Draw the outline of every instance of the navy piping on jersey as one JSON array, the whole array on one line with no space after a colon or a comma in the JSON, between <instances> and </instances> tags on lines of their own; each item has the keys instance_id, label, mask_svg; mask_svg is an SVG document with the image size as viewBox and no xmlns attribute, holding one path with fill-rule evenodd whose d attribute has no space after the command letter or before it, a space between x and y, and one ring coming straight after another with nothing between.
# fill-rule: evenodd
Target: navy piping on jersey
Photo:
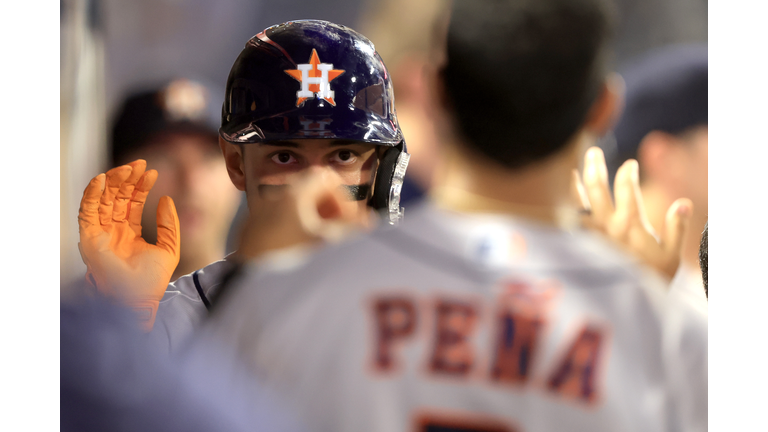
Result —
<instances>
[{"instance_id":1,"label":"navy piping on jersey","mask_svg":"<svg viewBox=\"0 0 768 432\"><path fill-rule=\"evenodd\" d=\"M199 276L198 278L199 269L193 273L193 281L196 289L199 295L207 310L210 311L211 307L211 304L207 298L205 294L199 281Z\"/></svg>"},{"instance_id":2,"label":"navy piping on jersey","mask_svg":"<svg viewBox=\"0 0 768 432\"><path fill-rule=\"evenodd\" d=\"M235 285L235 281L243 271L244 265L239 262L235 262L235 265L226 272L222 278L219 288L213 293L211 299L214 306L221 303L221 298L226 297L231 290L233 285ZM209 315L215 312L218 307L213 307L209 309Z\"/></svg>"}]
</instances>

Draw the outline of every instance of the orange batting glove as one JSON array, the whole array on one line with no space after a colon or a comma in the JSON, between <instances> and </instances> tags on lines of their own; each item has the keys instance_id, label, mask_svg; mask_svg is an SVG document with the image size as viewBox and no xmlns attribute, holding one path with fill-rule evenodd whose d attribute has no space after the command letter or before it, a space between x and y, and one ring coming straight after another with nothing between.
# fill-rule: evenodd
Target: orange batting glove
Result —
<instances>
[{"instance_id":1,"label":"orange batting glove","mask_svg":"<svg viewBox=\"0 0 768 432\"><path fill-rule=\"evenodd\" d=\"M115 168L93 178L85 189L78 216L80 240L79 247L82 258L87 267L86 280L100 292L120 300L138 312L145 330L151 330L160 301L180 258L180 241L179 220L172 200L169 196L161 197L157 211L157 245L148 244L141 236L141 219L147 195L155 183L158 173L154 170L146 171L146 161L138 160L129 164Z\"/></svg>"}]
</instances>

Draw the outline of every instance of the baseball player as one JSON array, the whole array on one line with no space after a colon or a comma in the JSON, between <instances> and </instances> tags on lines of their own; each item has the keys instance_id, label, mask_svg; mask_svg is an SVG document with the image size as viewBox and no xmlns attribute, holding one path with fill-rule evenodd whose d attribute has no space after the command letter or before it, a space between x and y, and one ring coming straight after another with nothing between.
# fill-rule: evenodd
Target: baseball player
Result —
<instances>
[{"instance_id":1,"label":"baseball player","mask_svg":"<svg viewBox=\"0 0 768 432\"><path fill-rule=\"evenodd\" d=\"M665 293L666 280L600 236L572 228L563 205L568 201L570 173L577 166L583 148L609 129L619 102L620 86L608 76L607 60L611 20L607 4L600 0L454 1L447 41L447 59L435 82L445 108L455 121L442 143L439 187L428 203L411 211L398 229L379 229L372 234L304 256L272 261L255 261L226 287L199 336L226 343L261 374L266 386L292 401L299 417L323 431L654 431L707 429L707 319ZM673 205L659 245L679 244L681 223L691 211L689 199ZM637 203L621 202L632 197L618 192L615 204L590 195L593 214L623 208L631 221L638 213ZM605 168L593 163L603 155L591 150L584 181L606 181ZM630 185L637 174L636 162L621 167L616 181Z\"/></svg>"},{"instance_id":2,"label":"baseball player","mask_svg":"<svg viewBox=\"0 0 768 432\"><path fill-rule=\"evenodd\" d=\"M371 209L379 210L385 223L396 223L403 214L398 202L409 155L396 118L391 80L371 41L349 28L324 21L301 20L270 27L250 39L235 62L227 82L218 139L232 184L246 193L251 220L268 227L280 218L278 200L308 175L322 183L342 188L348 198L345 203L334 200L317 212L322 218L340 219L366 226L371 221ZM141 237L141 216L147 197L159 173L146 169L146 161L139 160L96 176L85 190L79 215L81 256L88 267L87 279L100 291L119 298L139 312L148 329L154 325L158 341L175 349L207 313L213 296L238 255L234 254L168 284L179 259L179 221L171 198L161 197L157 212L157 245L148 244ZM264 237L274 236L278 232L266 230ZM245 248L253 254L259 253L252 248ZM278 233L290 237L293 233Z\"/></svg>"}]
</instances>

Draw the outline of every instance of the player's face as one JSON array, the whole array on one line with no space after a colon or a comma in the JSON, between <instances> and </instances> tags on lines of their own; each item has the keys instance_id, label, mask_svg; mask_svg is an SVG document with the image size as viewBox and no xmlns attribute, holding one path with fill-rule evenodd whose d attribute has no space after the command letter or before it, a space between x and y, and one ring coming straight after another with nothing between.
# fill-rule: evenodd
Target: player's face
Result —
<instances>
[{"instance_id":1,"label":"player's face","mask_svg":"<svg viewBox=\"0 0 768 432\"><path fill-rule=\"evenodd\" d=\"M330 180L349 193L350 205L355 206L361 215L368 213L367 202L370 197L378 158L375 145L351 141L335 140L306 139L270 143L248 144L242 145L246 192L251 212L257 211L260 206L279 198L285 189L296 182L302 175L312 172Z\"/></svg>"}]
</instances>

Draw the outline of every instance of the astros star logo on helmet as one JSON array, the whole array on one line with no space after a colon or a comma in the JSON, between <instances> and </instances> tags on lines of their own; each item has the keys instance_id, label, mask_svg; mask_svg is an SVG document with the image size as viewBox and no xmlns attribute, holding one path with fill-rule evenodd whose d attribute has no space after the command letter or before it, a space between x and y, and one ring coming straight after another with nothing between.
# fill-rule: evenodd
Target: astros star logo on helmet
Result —
<instances>
[{"instance_id":1,"label":"astros star logo on helmet","mask_svg":"<svg viewBox=\"0 0 768 432\"><path fill-rule=\"evenodd\" d=\"M334 99L335 93L330 87L330 82L346 71L333 69L333 64L325 63L321 63L315 48L313 50L308 64L298 64L297 69L291 70L285 70L286 73L301 83L301 90L297 91L297 99L296 106L300 106L306 99L316 96L325 100L334 106L336 105Z\"/></svg>"}]
</instances>

